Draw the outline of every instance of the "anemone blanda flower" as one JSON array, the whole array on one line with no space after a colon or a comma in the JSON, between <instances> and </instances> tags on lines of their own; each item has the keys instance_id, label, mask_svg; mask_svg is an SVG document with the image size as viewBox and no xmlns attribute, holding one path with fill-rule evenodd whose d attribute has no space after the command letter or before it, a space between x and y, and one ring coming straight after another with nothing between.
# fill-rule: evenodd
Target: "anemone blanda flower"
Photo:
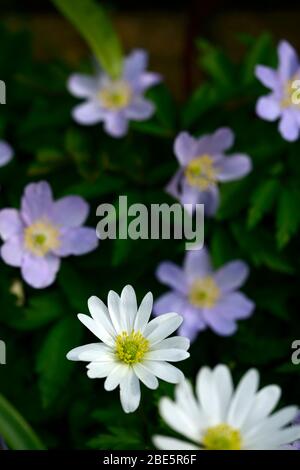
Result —
<instances>
[{"instance_id":1,"label":"anemone blanda flower","mask_svg":"<svg viewBox=\"0 0 300 470\"><path fill-rule=\"evenodd\" d=\"M190 442L171 437L156 435L153 440L156 447L163 450L260 450L279 449L285 444L300 437L300 426L289 426L297 413L297 407L292 406L286 407L272 414L280 398L281 390L277 385L269 385L258 391L259 377L257 370L251 369L243 376L235 391L233 386L231 374L227 366L219 365L212 370L207 367L201 368L196 378L196 398L189 381L185 380L176 387L174 403L170 398L162 398L159 405L160 414L164 420L173 430L187 438Z\"/></svg>"},{"instance_id":2,"label":"anemone blanda flower","mask_svg":"<svg viewBox=\"0 0 300 470\"><path fill-rule=\"evenodd\" d=\"M237 290L247 279L249 272L247 264L240 260L232 261L215 271L212 267L208 251L204 248L187 252L182 268L169 261L162 262L157 269L156 275L159 281L169 286L172 290L158 298L154 304L154 314L159 315L167 309L180 313L184 319L179 333L188 336L192 342L199 332L208 326L216 333L220 335L232 335L237 329L236 320L248 318L254 310L254 303L243 294Z\"/></svg>"},{"instance_id":3,"label":"anemone blanda flower","mask_svg":"<svg viewBox=\"0 0 300 470\"><path fill-rule=\"evenodd\" d=\"M1 248L1 256L5 263L11 266L20 267L23 279L34 288L45 288L53 283L60 266L60 258L72 255L83 255L93 250L99 245L95 229L82 226L88 215L89 205L79 196L66 196L54 202L51 189L47 182L42 181L38 183L31 183L25 188L21 203L20 211L11 208L0 210L0 235L4 243Z\"/></svg>"},{"instance_id":4,"label":"anemone blanda flower","mask_svg":"<svg viewBox=\"0 0 300 470\"><path fill-rule=\"evenodd\" d=\"M159 74L146 71L148 60L148 56L145 50L135 50L124 60L122 74L118 79L113 79L100 70L95 77L91 77L80 74L72 74L68 82L68 89L74 96L85 99L86 101L74 108L72 113L74 120L80 124L87 125L92 125L103 121L105 131L113 137L122 137L127 133L129 120L140 121L149 119L155 113L155 107L153 103L144 97L144 93L147 89L161 81L161 78Z\"/></svg>"},{"instance_id":5,"label":"anemone blanda flower","mask_svg":"<svg viewBox=\"0 0 300 470\"><path fill-rule=\"evenodd\" d=\"M87 374L89 378L106 378L104 385L105 390L110 391L120 386L120 398L123 409L126 413L135 411L139 406L141 394L139 379L150 389L156 389L158 385L157 377L171 383L177 383L184 378L181 371L169 363L183 360L189 357L189 339L178 336L166 338L176 330L183 320L177 313L167 313L149 322L152 309L153 298L150 292L145 296L138 308L134 289L130 286L126 286L123 290L120 297L113 291L109 292L107 302L108 307L98 298L94 296L88 300L88 305L91 316L79 314L77 318L101 341L75 348L69 352L67 356L68 360L89 361Z\"/></svg>"},{"instance_id":6,"label":"anemone blanda flower","mask_svg":"<svg viewBox=\"0 0 300 470\"><path fill-rule=\"evenodd\" d=\"M6 142L4 141L0 141L0 167L4 166L10 162L12 160L13 156L13 150L11 146Z\"/></svg>"},{"instance_id":7,"label":"anemone blanda flower","mask_svg":"<svg viewBox=\"0 0 300 470\"><path fill-rule=\"evenodd\" d=\"M271 90L269 94L260 98L257 102L256 107L256 112L258 116L265 120L272 121L279 119L279 131L283 138L288 141L294 141L298 139L300 127L300 104L292 98L299 87L295 81L300 79L300 63L295 49L286 41L281 41L278 46L278 54L279 62L277 70L271 68L263 65L257 65L255 69L255 74L262 84Z\"/></svg>"},{"instance_id":8,"label":"anemone blanda flower","mask_svg":"<svg viewBox=\"0 0 300 470\"><path fill-rule=\"evenodd\" d=\"M166 187L166 191L171 195L177 199L183 204L192 204L192 212L195 208L195 204L204 204L205 208L205 213L210 216L216 213L219 203L219 197L218 182L227 182L240 179L246 175L251 171L252 167L251 159L247 155L241 154L234 154L227 156L223 153L233 145L234 137L233 132L228 128L220 128L212 134L204 136L200 138L195 138L186 132L182 132L177 136L174 146L174 152L180 165L180 168Z\"/></svg>"}]
</instances>

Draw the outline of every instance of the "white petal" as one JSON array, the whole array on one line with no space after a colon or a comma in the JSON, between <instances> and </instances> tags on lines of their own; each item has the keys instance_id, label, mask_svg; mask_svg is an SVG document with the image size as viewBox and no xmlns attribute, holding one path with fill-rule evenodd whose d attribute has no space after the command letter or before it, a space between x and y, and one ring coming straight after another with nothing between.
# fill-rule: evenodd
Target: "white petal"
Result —
<instances>
[{"instance_id":1,"label":"white petal","mask_svg":"<svg viewBox=\"0 0 300 470\"><path fill-rule=\"evenodd\" d=\"M198 399L204 412L207 416L209 420L209 425L212 426L220 423L221 415L220 411L219 406L218 396L213 382L213 373L211 369L207 367L202 367L199 372L196 379L196 390Z\"/></svg>"},{"instance_id":2,"label":"white petal","mask_svg":"<svg viewBox=\"0 0 300 470\"><path fill-rule=\"evenodd\" d=\"M190 355L189 353L183 350L177 349L158 349L160 350L149 351L145 356L145 360L156 361L167 361L174 362L181 361L187 359Z\"/></svg>"},{"instance_id":3,"label":"white petal","mask_svg":"<svg viewBox=\"0 0 300 470\"><path fill-rule=\"evenodd\" d=\"M224 422L227 415L228 409L233 392L233 386L232 377L230 371L227 366L221 364L217 365L213 371L213 378L212 378L215 389L215 392L218 398L219 405L220 421Z\"/></svg>"},{"instance_id":4,"label":"white petal","mask_svg":"<svg viewBox=\"0 0 300 470\"><path fill-rule=\"evenodd\" d=\"M157 435L153 437L153 442L155 446L159 449L164 450L200 450L200 448L190 443L178 439L160 435Z\"/></svg>"},{"instance_id":5,"label":"white petal","mask_svg":"<svg viewBox=\"0 0 300 470\"><path fill-rule=\"evenodd\" d=\"M121 323L126 326L126 331L130 332L133 328L134 323L137 313L137 301L135 292L132 286L126 285L122 291L121 296L120 307Z\"/></svg>"},{"instance_id":6,"label":"white petal","mask_svg":"<svg viewBox=\"0 0 300 470\"><path fill-rule=\"evenodd\" d=\"M234 427L239 428L242 426L245 419L252 405L255 398L255 394L257 390L259 382L259 375L256 369L250 369L243 377L240 382L238 386L232 399L230 407L228 413L227 422Z\"/></svg>"},{"instance_id":7,"label":"white petal","mask_svg":"<svg viewBox=\"0 0 300 470\"><path fill-rule=\"evenodd\" d=\"M68 360L77 361L97 361L104 362L106 357L108 353L111 353L111 349L104 344L100 343L93 343L77 347L68 352L67 356L66 356Z\"/></svg>"},{"instance_id":8,"label":"white petal","mask_svg":"<svg viewBox=\"0 0 300 470\"><path fill-rule=\"evenodd\" d=\"M147 369L143 364L139 363L133 365L134 372L135 372L138 377L148 388L153 389L153 390L158 388L159 384L158 380L157 379L154 374Z\"/></svg>"},{"instance_id":9,"label":"white petal","mask_svg":"<svg viewBox=\"0 0 300 470\"><path fill-rule=\"evenodd\" d=\"M172 348L179 349L188 350L190 346L190 340L187 338L180 336L172 336L174 337L167 338L163 340L159 343L150 348L152 350L167 349Z\"/></svg>"},{"instance_id":10,"label":"white petal","mask_svg":"<svg viewBox=\"0 0 300 470\"><path fill-rule=\"evenodd\" d=\"M87 315L83 314L78 314L78 319L95 335L102 341L108 345L113 347L114 345L114 340L113 338L107 330L100 324Z\"/></svg>"},{"instance_id":11,"label":"white petal","mask_svg":"<svg viewBox=\"0 0 300 470\"><path fill-rule=\"evenodd\" d=\"M291 427L272 433L267 436L263 439L257 440L256 444L252 444L251 449L255 449L266 450L275 449L279 450L283 445L288 444L300 438L300 426L291 426Z\"/></svg>"},{"instance_id":12,"label":"white petal","mask_svg":"<svg viewBox=\"0 0 300 470\"><path fill-rule=\"evenodd\" d=\"M87 374L89 378L102 378L107 376L115 366L115 364L113 363L106 362L102 363L93 363L89 364Z\"/></svg>"},{"instance_id":13,"label":"white petal","mask_svg":"<svg viewBox=\"0 0 300 470\"><path fill-rule=\"evenodd\" d=\"M83 361L100 362L115 362L115 355L111 348L105 345L103 345L105 348L100 354L98 349L82 352L79 356L79 360Z\"/></svg>"},{"instance_id":14,"label":"white petal","mask_svg":"<svg viewBox=\"0 0 300 470\"><path fill-rule=\"evenodd\" d=\"M173 430L194 441L200 442L201 438L201 432L198 425L196 420L193 419L187 414L176 404L169 399L165 397L160 400L159 405L159 410L160 414L164 420Z\"/></svg>"},{"instance_id":15,"label":"white petal","mask_svg":"<svg viewBox=\"0 0 300 470\"><path fill-rule=\"evenodd\" d=\"M116 333L116 331L112 324L107 307L105 305L99 298L95 296L91 296L88 300L88 307L91 314L91 315L95 321L103 325L103 326L113 337Z\"/></svg>"},{"instance_id":16,"label":"white petal","mask_svg":"<svg viewBox=\"0 0 300 470\"><path fill-rule=\"evenodd\" d=\"M252 407L249 412L248 416L245 421L241 429L245 430L250 429L253 425L257 425L260 421L266 418L273 410L277 404L280 398L281 393L281 389L276 385L270 385L262 389L257 393Z\"/></svg>"},{"instance_id":17,"label":"white petal","mask_svg":"<svg viewBox=\"0 0 300 470\"><path fill-rule=\"evenodd\" d=\"M181 324L183 320L181 316L176 313L166 313L168 314L161 315L150 322L145 329L144 335L148 340L153 345L164 339L175 331Z\"/></svg>"},{"instance_id":18,"label":"white petal","mask_svg":"<svg viewBox=\"0 0 300 470\"><path fill-rule=\"evenodd\" d=\"M141 395L140 390L140 386L139 381L132 368L130 368L128 372L121 382L120 385L120 396L121 404L125 413L134 412L138 408L140 401Z\"/></svg>"},{"instance_id":19,"label":"white petal","mask_svg":"<svg viewBox=\"0 0 300 470\"><path fill-rule=\"evenodd\" d=\"M135 331L139 331L143 332L149 320L152 311L153 303L153 296L151 292L148 292L143 299L140 305L135 319L134 328Z\"/></svg>"},{"instance_id":20,"label":"white petal","mask_svg":"<svg viewBox=\"0 0 300 470\"><path fill-rule=\"evenodd\" d=\"M121 324L120 315L120 298L117 293L111 290L108 294L107 303L110 316L113 325L117 333L121 333L120 332L125 330Z\"/></svg>"},{"instance_id":21,"label":"white petal","mask_svg":"<svg viewBox=\"0 0 300 470\"><path fill-rule=\"evenodd\" d=\"M184 379L183 373L177 368L170 364L166 362L152 361L145 361L143 364L146 368L156 376L161 379L167 382L176 384L177 383Z\"/></svg>"},{"instance_id":22,"label":"white petal","mask_svg":"<svg viewBox=\"0 0 300 470\"><path fill-rule=\"evenodd\" d=\"M287 425L292 422L297 415L299 409L295 406L290 406L282 409L272 415L251 428L244 433L244 438L247 445L251 445L255 444L266 435L268 436L270 432L274 432L275 429L279 429Z\"/></svg>"},{"instance_id":23,"label":"white petal","mask_svg":"<svg viewBox=\"0 0 300 470\"><path fill-rule=\"evenodd\" d=\"M106 379L104 385L105 390L107 391L111 391L115 389L120 383L128 372L129 371L129 367L124 365L125 364L119 364L114 367L114 368L109 374Z\"/></svg>"},{"instance_id":24,"label":"white petal","mask_svg":"<svg viewBox=\"0 0 300 470\"><path fill-rule=\"evenodd\" d=\"M202 421L204 416L200 409L199 403L197 401L194 395L192 387L190 383L187 379L186 378L175 387L175 398L176 404L184 410L186 414L190 415L194 419L197 421L198 425L202 428Z\"/></svg>"}]
</instances>

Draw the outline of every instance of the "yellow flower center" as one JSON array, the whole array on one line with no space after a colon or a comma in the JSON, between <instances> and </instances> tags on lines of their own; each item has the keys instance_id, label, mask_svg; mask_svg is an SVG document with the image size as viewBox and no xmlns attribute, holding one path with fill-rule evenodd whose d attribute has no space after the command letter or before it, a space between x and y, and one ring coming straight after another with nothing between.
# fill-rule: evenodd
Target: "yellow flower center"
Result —
<instances>
[{"instance_id":1,"label":"yellow flower center","mask_svg":"<svg viewBox=\"0 0 300 470\"><path fill-rule=\"evenodd\" d=\"M121 80L116 80L111 82L102 88L98 93L98 97L101 103L105 108L113 110L121 109L125 107L130 103L132 96L132 91L129 85L125 81Z\"/></svg>"},{"instance_id":2,"label":"yellow flower center","mask_svg":"<svg viewBox=\"0 0 300 470\"><path fill-rule=\"evenodd\" d=\"M190 290L189 295L189 300L191 304L197 307L206 308L212 308L217 302L220 296L220 290L213 278L211 276L208 276L195 280Z\"/></svg>"},{"instance_id":3,"label":"yellow flower center","mask_svg":"<svg viewBox=\"0 0 300 470\"><path fill-rule=\"evenodd\" d=\"M286 82L285 85L284 90L284 94L281 102L281 106L282 108L286 108L292 106L299 106L300 104L300 103L295 102L295 98L299 100L299 92L297 88L293 87L293 85L296 80L300 80L300 77L296 76Z\"/></svg>"},{"instance_id":4,"label":"yellow flower center","mask_svg":"<svg viewBox=\"0 0 300 470\"><path fill-rule=\"evenodd\" d=\"M44 256L50 251L58 248L60 244L59 235L59 229L46 220L39 220L34 223L26 228L24 234L24 238L25 248L33 254L37 256Z\"/></svg>"},{"instance_id":5,"label":"yellow flower center","mask_svg":"<svg viewBox=\"0 0 300 470\"><path fill-rule=\"evenodd\" d=\"M192 186L195 186L202 190L206 190L210 186L216 182L217 172L216 168L214 168L214 164L213 159L210 155L206 154L195 158L188 164L185 170L185 175L189 184Z\"/></svg>"},{"instance_id":6,"label":"yellow flower center","mask_svg":"<svg viewBox=\"0 0 300 470\"><path fill-rule=\"evenodd\" d=\"M202 444L206 450L241 450L242 446L242 440L240 432L237 429L233 428L227 424L221 424L208 428L202 440Z\"/></svg>"},{"instance_id":7,"label":"yellow flower center","mask_svg":"<svg viewBox=\"0 0 300 470\"><path fill-rule=\"evenodd\" d=\"M141 362L144 356L149 350L149 341L138 331L132 331L129 335L125 330L116 337L116 355L119 360L124 363L129 365Z\"/></svg>"}]
</instances>

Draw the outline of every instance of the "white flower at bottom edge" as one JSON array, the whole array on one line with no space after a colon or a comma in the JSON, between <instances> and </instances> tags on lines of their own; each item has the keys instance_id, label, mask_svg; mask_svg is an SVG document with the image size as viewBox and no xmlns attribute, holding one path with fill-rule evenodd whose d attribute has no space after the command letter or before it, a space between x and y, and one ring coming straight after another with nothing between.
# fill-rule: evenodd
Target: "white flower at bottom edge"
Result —
<instances>
[{"instance_id":1,"label":"white flower at bottom edge","mask_svg":"<svg viewBox=\"0 0 300 470\"><path fill-rule=\"evenodd\" d=\"M115 291L109 291L107 303L108 307L98 298L93 295L88 301L88 306L92 317L82 314L78 315L79 320L94 334L99 338L101 342L80 346L70 351L66 356L70 360L89 362L87 374L89 378L106 378L104 387L108 392L120 386L120 396L122 407L126 413L133 412L138 408L141 396L139 379L150 389L156 389L158 385L157 377L171 383L179 383L184 377L181 371L166 361L174 362L183 360L189 357L189 339L178 336L166 338L179 327L183 319L176 313L167 313L149 321L153 304L153 297L150 292L145 296L138 308L134 289L130 286L126 286L119 297Z\"/></svg>"},{"instance_id":2,"label":"white flower at bottom edge","mask_svg":"<svg viewBox=\"0 0 300 470\"><path fill-rule=\"evenodd\" d=\"M263 450L278 449L283 445L300 438L300 426L288 426L297 414L297 407L288 406L270 415L278 402L281 392L280 388L276 385L267 386L258 391L259 377L257 370L251 368L243 377L234 392L231 374L227 366L219 365L212 370L207 367L201 368L197 376L196 385L196 399L189 382L185 380L176 387L175 394L175 402L167 398L162 398L159 406L161 415L165 422L174 430L192 441L188 442L171 437L157 435L152 439L156 447L163 450L249 450L258 449Z\"/></svg>"}]
</instances>

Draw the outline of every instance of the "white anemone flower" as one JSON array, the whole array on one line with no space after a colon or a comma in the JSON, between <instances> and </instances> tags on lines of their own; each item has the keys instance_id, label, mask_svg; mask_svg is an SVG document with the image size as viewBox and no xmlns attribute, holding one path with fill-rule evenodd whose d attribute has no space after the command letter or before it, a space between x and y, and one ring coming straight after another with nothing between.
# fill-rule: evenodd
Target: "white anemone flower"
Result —
<instances>
[{"instance_id":1,"label":"white anemone flower","mask_svg":"<svg viewBox=\"0 0 300 470\"><path fill-rule=\"evenodd\" d=\"M190 442L171 437L157 435L152 439L157 449L168 450L260 450L279 449L284 445L300 438L300 426L288 426L297 415L297 407L289 406L271 414L278 402L281 394L281 389L276 385L269 385L258 391L259 377L257 370L251 368L243 377L234 392L230 370L224 365L218 365L212 370L207 367L201 368L196 378L196 398L189 382L185 380L176 387L175 394L175 402L168 398L162 398L159 405L160 413L165 422L175 431L187 438Z\"/></svg>"},{"instance_id":2,"label":"white anemone flower","mask_svg":"<svg viewBox=\"0 0 300 470\"><path fill-rule=\"evenodd\" d=\"M141 396L139 379L150 389L156 389L158 385L157 377L171 383L179 383L184 377L181 371L169 363L183 360L189 357L189 339L178 336L166 338L179 327L183 319L176 313L167 313L154 319L149 322L153 304L153 297L150 292L145 296L138 308L134 289L128 285L123 290L120 297L113 291L109 291L107 303L108 307L98 298L93 295L88 301L88 305L91 316L79 314L78 318L101 342L84 345L71 350L67 355L68 360L89 361L87 374L89 378L106 378L104 385L105 390L110 391L120 386L120 397L123 410L127 413L133 412L138 408Z\"/></svg>"}]
</instances>

